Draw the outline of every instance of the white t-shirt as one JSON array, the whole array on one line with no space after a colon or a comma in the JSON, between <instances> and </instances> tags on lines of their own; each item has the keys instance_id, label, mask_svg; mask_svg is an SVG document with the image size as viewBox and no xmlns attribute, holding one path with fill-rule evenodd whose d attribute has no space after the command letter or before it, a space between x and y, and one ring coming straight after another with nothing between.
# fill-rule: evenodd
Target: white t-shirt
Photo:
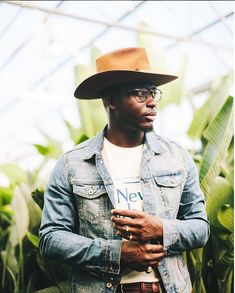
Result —
<instances>
[{"instance_id":1,"label":"white t-shirt","mask_svg":"<svg viewBox=\"0 0 235 293\"><path fill-rule=\"evenodd\" d=\"M139 210L143 211L143 200L140 182L140 168L142 156L144 145L136 146L138 147L125 148L117 146L111 143L105 138L104 141L104 146L102 152L103 159L106 166L109 172L114 184L115 198L115 208L118 209ZM125 268L122 273L121 284L127 283L142 282L152 282L159 281L154 271L148 274L145 272L139 272L132 270L134 269Z\"/></svg>"}]
</instances>

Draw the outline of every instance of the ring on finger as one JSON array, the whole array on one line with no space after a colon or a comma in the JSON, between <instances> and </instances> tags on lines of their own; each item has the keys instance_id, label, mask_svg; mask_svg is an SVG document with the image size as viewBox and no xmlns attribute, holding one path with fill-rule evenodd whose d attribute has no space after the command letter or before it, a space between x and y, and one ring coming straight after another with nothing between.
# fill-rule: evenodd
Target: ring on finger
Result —
<instances>
[{"instance_id":1,"label":"ring on finger","mask_svg":"<svg viewBox=\"0 0 235 293\"><path fill-rule=\"evenodd\" d=\"M148 266L150 267L146 267L148 268L144 271L148 274L152 272L152 267Z\"/></svg>"},{"instance_id":2,"label":"ring on finger","mask_svg":"<svg viewBox=\"0 0 235 293\"><path fill-rule=\"evenodd\" d=\"M131 232L129 235L129 240L132 240L133 236Z\"/></svg>"},{"instance_id":3,"label":"ring on finger","mask_svg":"<svg viewBox=\"0 0 235 293\"><path fill-rule=\"evenodd\" d=\"M129 226L127 224L126 228L126 232L130 231L129 230Z\"/></svg>"}]
</instances>

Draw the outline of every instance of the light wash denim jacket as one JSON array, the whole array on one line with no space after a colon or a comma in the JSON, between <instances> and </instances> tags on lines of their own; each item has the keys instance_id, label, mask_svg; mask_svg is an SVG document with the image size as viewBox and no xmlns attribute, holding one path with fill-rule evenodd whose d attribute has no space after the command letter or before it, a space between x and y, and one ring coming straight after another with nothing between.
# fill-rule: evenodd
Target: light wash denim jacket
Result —
<instances>
[{"instance_id":1,"label":"light wash denim jacket","mask_svg":"<svg viewBox=\"0 0 235 293\"><path fill-rule=\"evenodd\" d=\"M101 152L103 147L104 131L95 137L80 144L60 158L55 167L45 192L45 198L42 221L40 231L40 250L44 256L70 264L73 268L73 276L71 286L71 292L87 293L115 292L121 277L120 259L122 240L116 233L111 221L111 209L115 208L113 185L111 178L104 164ZM200 247L205 244L209 236L209 226L205 211L203 195L199 186L197 169L192 159L185 150L173 142L166 140L149 131L145 137L146 147L144 151L141 166L141 182L144 204L144 211L161 219L163 226L163 244L168 253L161 261L158 269L167 292L190 293L192 288L188 271L182 255L183 251Z\"/></svg>"}]
</instances>

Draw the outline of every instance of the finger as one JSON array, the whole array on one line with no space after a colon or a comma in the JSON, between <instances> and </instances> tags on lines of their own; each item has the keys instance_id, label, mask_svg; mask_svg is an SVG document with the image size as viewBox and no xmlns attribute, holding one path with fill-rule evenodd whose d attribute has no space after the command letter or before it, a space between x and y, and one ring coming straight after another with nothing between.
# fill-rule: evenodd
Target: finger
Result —
<instances>
[{"instance_id":1,"label":"finger","mask_svg":"<svg viewBox=\"0 0 235 293\"><path fill-rule=\"evenodd\" d=\"M134 218L141 217L143 216L143 212L142 211L132 210L127 210L115 209L110 212L114 215L116 215L126 217Z\"/></svg>"},{"instance_id":2,"label":"finger","mask_svg":"<svg viewBox=\"0 0 235 293\"><path fill-rule=\"evenodd\" d=\"M116 224L119 225L128 226L126 225L130 226L135 225L135 223L133 219L129 218L123 218L112 216L111 220Z\"/></svg>"},{"instance_id":3,"label":"finger","mask_svg":"<svg viewBox=\"0 0 235 293\"><path fill-rule=\"evenodd\" d=\"M155 253L159 253L160 252L165 253L163 245L159 244L146 244L146 250L149 252Z\"/></svg>"},{"instance_id":4,"label":"finger","mask_svg":"<svg viewBox=\"0 0 235 293\"><path fill-rule=\"evenodd\" d=\"M152 262L158 262L164 258L165 257L165 253L157 253L149 255L149 262L148 260L149 264Z\"/></svg>"},{"instance_id":5,"label":"finger","mask_svg":"<svg viewBox=\"0 0 235 293\"><path fill-rule=\"evenodd\" d=\"M116 235L117 235L127 240L133 241L137 241L139 239L132 233L123 233L118 231L117 233L116 231Z\"/></svg>"},{"instance_id":6,"label":"finger","mask_svg":"<svg viewBox=\"0 0 235 293\"><path fill-rule=\"evenodd\" d=\"M150 268L151 266L152 268L157 267L160 265L160 261L152 261L148 263Z\"/></svg>"}]
</instances>

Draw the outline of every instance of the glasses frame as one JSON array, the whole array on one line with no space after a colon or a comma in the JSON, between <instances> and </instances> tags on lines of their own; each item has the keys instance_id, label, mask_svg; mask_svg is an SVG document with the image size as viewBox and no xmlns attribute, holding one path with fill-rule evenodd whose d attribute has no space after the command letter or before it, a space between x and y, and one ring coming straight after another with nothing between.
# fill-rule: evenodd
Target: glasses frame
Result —
<instances>
[{"instance_id":1,"label":"glasses frame","mask_svg":"<svg viewBox=\"0 0 235 293\"><path fill-rule=\"evenodd\" d=\"M129 94L131 94L137 98L138 96L138 102L142 103L146 101L150 95L151 95L155 102L159 102L160 101L162 97L162 93L161 90L155 87L148 88L144 87L141 88L127 89L124 91ZM143 94L143 90L147 92L144 94Z\"/></svg>"}]
</instances>

